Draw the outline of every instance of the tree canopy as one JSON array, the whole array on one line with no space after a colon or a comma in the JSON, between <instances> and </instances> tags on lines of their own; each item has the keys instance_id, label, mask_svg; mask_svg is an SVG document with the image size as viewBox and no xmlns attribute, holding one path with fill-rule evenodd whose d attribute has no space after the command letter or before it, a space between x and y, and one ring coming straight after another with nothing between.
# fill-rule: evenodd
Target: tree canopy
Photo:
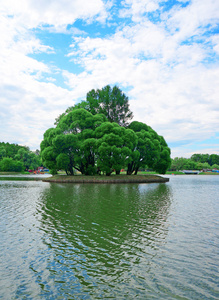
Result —
<instances>
[{"instance_id":1,"label":"tree canopy","mask_svg":"<svg viewBox=\"0 0 219 300\"><path fill-rule=\"evenodd\" d=\"M36 169L41 163L40 156L33 152L29 150L29 148L25 146L20 146L20 145L1 142L0 145L0 171L10 171L19 172L30 169Z\"/></svg>"},{"instance_id":2,"label":"tree canopy","mask_svg":"<svg viewBox=\"0 0 219 300\"><path fill-rule=\"evenodd\" d=\"M161 173L165 173L170 165L170 151L163 137L158 135L151 127L143 123L135 121L129 124L129 122L133 116L129 109L128 98L116 85L112 89L109 85L100 90L91 90L87 95L87 100L67 109L63 114L56 119L56 127L48 129L44 134L44 138L41 144L41 152L43 163L55 173L60 169L64 169L67 174L73 175L75 169L86 175L103 174L109 175L115 171L118 175L121 169L126 169L128 175L133 173L137 174L139 168L144 168L146 165Z\"/></svg>"},{"instance_id":3,"label":"tree canopy","mask_svg":"<svg viewBox=\"0 0 219 300\"><path fill-rule=\"evenodd\" d=\"M62 118L64 116L74 109L82 108L90 112L94 115L97 114L101 114L105 115L108 121L117 123L121 126L126 127L129 123L129 121L133 118L133 114L130 110L128 101L129 101L128 97L116 86L112 88L108 85L101 89L92 90L87 93L86 100L72 107L70 107L61 115L57 118L55 124L57 125Z\"/></svg>"},{"instance_id":4,"label":"tree canopy","mask_svg":"<svg viewBox=\"0 0 219 300\"><path fill-rule=\"evenodd\" d=\"M215 154L206 154L194 153L190 158L176 157L175 158L171 160L171 164L170 169L174 171L184 170L193 170L191 169L200 170L206 170L219 169L219 155Z\"/></svg>"},{"instance_id":5,"label":"tree canopy","mask_svg":"<svg viewBox=\"0 0 219 300\"><path fill-rule=\"evenodd\" d=\"M151 127L141 122L133 121L128 127L136 133L138 142L134 152L133 153L133 159L128 165L128 173L131 174L135 171L135 174L137 174L138 170L146 165L156 171L164 174L170 165L171 161L170 156L170 150L167 145L163 137L158 135Z\"/></svg>"}]
</instances>

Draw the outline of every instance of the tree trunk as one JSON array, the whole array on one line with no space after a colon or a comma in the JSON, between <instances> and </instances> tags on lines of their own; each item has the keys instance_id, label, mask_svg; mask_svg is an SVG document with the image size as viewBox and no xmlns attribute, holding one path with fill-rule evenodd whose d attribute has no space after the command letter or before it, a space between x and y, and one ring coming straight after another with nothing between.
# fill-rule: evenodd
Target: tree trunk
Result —
<instances>
[{"instance_id":1,"label":"tree trunk","mask_svg":"<svg viewBox=\"0 0 219 300\"><path fill-rule=\"evenodd\" d=\"M72 167L70 170L70 175L74 175L74 172Z\"/></svg>"},{"instance_id":2,"label":"tree trunk","mask_svg":"<svg viewBox=\"0 0 219 300\"><path fill-rule=\"evenodd\" d=\"M129 164L128 163L127 174L127 175L131 175L132 174L134 170L133 167L134 163L133 162Z\"/></svg>"},{"instance_id":3,"label":"tree trunk","mask_svg":"<svg viewBox=\"0 0 219 300\"><path fill-rule=\"evenodd\" d=\"M137 175L139 168L136 168L135 171L134 175Z\"/></svg>"}]
</instances>

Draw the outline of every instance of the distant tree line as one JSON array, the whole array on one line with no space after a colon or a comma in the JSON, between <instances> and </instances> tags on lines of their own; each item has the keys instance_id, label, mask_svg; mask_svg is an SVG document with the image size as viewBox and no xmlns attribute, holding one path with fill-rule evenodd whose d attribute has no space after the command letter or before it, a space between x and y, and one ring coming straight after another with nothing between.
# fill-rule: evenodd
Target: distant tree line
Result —
<instances>
[{"instance_id":1,"label":"distant tree line","mask_svg":"<svg viewBox=\"0 0 219 300\"><path fill-rule=\"evenodd\" d=\"M0 142L0 171L5 172L13 171L14 172L21 172L26 170L31 169L35 170L37 167L41 165L41 159L39 153L39 151L34 152L30 151L28 147L15 144Z\"/></svg>"},{"instance_id":2,"label":"distant tree line","mask_svg":"<svg viewBox=\"0 0 219 300\"><path fill-rule=\"evenodd\" d=\"M75 169L83 174L88 175L102 174L109 175L113 172L119 174L121 169L126 169L127 175L136 174L140 168L147 166L160 173L164 174L169 167L171 162L170 155L170 150L164 138L156 133L151 127L143 123L135 121L129 123L133 117L133 113L129 110L128 97L115 85L112 89L109 85L100 90L92 90L87 93L86 100L69 108L61 115L56 119L55 128L49 128L44 134L44 138L41 144L41 154L43 163L54 174L60 169L65 170L66 174L73 175Z\"/></svg>"},{"instance_id":3,"label":"distant tree line","mask_svg":"<svg viewBox=\"0 0 219 300\"><path fill-rule=\"evenodd\" d=\"M212 155L206 154L194 154L189 158L177 157L171 160L171 163L170 170L176 171L183 170L199 170L208 169L210 170L215 169L219 169L219 155L215 154L210 154Z\"/></svg>"}]
</instances>

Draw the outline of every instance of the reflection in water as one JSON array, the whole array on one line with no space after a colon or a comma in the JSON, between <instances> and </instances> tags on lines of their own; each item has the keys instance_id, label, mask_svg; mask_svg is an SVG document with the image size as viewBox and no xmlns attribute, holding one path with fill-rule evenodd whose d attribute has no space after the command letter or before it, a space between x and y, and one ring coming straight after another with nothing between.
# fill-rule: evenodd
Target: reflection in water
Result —
<instances>
[{"instance_id":1,"label":"reflection in water","mask_svg":"<svg viewBox=\"0 0 219 300\"><path fill-rule=\"evenodd\" d=\"M7 299L132 299L218 299L218 264L219 258L218 251L219 189L219 176L191 176L172 176L169 184L111 184L107 185L77 184L54 184L39 182L26 182L0 181L0 252L1 256L0 273L0 298Z\"/></svg>"},{"instance_id":2,"label":"reflection in water","mask_svg":"<svg viewBox=\"0 0 219 300\"><path fill-rule=\"evenodd\" d=\"M164 184L142 185L131 184L125 185L70 185L52 184L43 196L43 205L38 213L41 222L40 229L44 231L44 242L51 251L53 255L48 259L46 268L49 272L55 283L61 290L63 283L70 294L74 290L74 295L81 295L87 292L96 297L101 297L102 293L109 296L115 297L127 295L145 294L146 285L144 272L148 272L153 264L153 259L160 244L164 243L168 228L167 220L171 198L168 186Z\"/></svg>"}]
</instances>

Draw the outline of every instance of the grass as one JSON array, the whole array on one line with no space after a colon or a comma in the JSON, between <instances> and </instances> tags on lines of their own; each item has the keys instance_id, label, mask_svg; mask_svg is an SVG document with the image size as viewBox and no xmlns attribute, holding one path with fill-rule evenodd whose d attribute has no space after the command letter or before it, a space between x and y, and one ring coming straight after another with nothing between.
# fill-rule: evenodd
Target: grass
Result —
<instances>
[{"instance_id":1,"label":"grass","mask_svg":"<svg viewBox=\"0 0 219 300\"><path fill-rule=\"evenodd\" d=\"M126 175L122 174L120 175L116 175L104 176L98 175L94 176L76 175L72 176L62 175L54 175L54 176L43 179L43 181L50 182L72 183L143 183L162 182L166 182L170 180L157 175Z\"/></svg>"},{"instance_id":2,"label":"grass","mask_svg":"<svg viewBox=\"0 0 219 300\"><path fill-rule=\"evenodd\" d=\"M16 176L18 177L12 176L9 176L5 177L0 177L0 180L5 181L40 181L43 179L39 177L40 178L35 177L27 176L29 177Z\"/></svg>"},{"instance_id":3,"label":"grass","mask_svg":"<svg viewBox=\"0 0 219 300\"><path fill-rule=\"evenodd\" d=\"M167 171L165 175L187 175L183 173L184 172L178 171ZM201 172L197 175L219 175L219 173L215 172ZM142 172L138 172L138 174L157 174L156 172L152 172L148 171L150 172L144 171L140 171Z\"/></svg>"},{"instance_id":4,"label":"grass","mask_svg":"<svg viewBox=\"0 0 219 300\"><path fill-rule=\"evenodd\" d=\"M0 180L3 181L35 181L41 181L42 179L42 177L30 176L32 175L28 172L0 172ZM22 176L23 175L25 176Z\"/></svg>"},{"instance_id":5,"label":"grass","mask_svg":"<svg viewBox=\"0 0 219 300\"><path fill-rule=\"evenodd\" d=\"M202 172L198 175L219 175L219 173L215 172Z\"/></svg>"},{"instance_id":6,"label":"grass","mask_svg":"<svg viewBox=\"0 0 219 300\"><path fill-rule=\"evenodd\" d=\"M0 172L0 175L27 175L31 173L28 172Z\"/></svg>"},{"instance_id":7,"label":"grass","mask_svg":"<svg viewBox=\"0 0 219 300\"><path fill-rule=\"evenodd\" d=\"M179 171L167 171L165 175L174 175L172 174L177 175L184 175L184 173ZM154 175L159 174L153 171L141 171L137 173L139 174ZM161 175L162 177L162 174Z\"/></svg>"}]
</instances>

